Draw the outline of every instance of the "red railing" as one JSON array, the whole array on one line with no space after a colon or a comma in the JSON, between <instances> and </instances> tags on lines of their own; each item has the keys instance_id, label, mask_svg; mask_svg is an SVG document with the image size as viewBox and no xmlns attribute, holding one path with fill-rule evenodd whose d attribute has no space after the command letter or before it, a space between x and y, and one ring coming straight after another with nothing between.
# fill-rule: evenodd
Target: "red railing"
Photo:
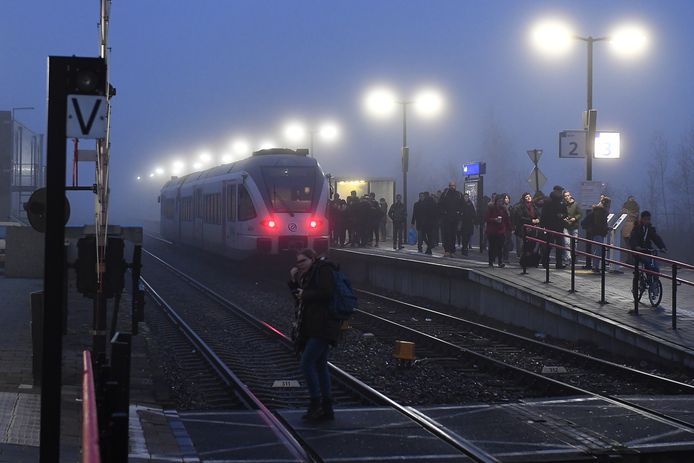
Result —
<instances>
[{"instance_id":1,"label":"red railing","mask_svg":"<svg viewBox=\"0 0 694 463\"><path fill-rule=\"evenodd\" d=\"M575 292L575 267L577 255L582 255L589 259L600 258L601 288L601 304L606 304L605 293L606 264L610 263L632 269L634 273L633 287L634 303L634 313L638 314L639 299L637 294L639 277L639 271L667 279L672 280L672 325L673 329L677 328L676 314L677 310L677 288L681 283L694 287L694 282L689 281L678 277L678 271L682 269L694 270L694 265L668 259L661 257L587 239L530 225L524 225L526 232L524 238L524 246L526 241L536 242L546 247L544 258L544 263L546 274L546 283L550 282L549 276L550 272L549 260L550 248L554 248L564 251L569 251L571 256L570 266L571 270L571 287L570 292ZM665 264L671 268L670 274L647 269L621 261L607 258L607 249L618 251L638 257L643 261L654 260ZM600 255L582 251L577 249L577 242L581 242L591 245L591 249L600 246ZM550 241L552 236L570 239L570 248ZM536 236L528 236L528 231L533 231ZM525 266L522 273L526 273Z\"/></svg>"},{"instance_id":2,"label":"red railing","mask_svg":"<svg viewBox=\"0 0 694 463\"><path fill-rule=\"evenodd\" d=\"M83 351L82 393L82 463L100 463L99 433L98 429L97 410L91 356L89 351Z\"/></svg>"}]
</instances>

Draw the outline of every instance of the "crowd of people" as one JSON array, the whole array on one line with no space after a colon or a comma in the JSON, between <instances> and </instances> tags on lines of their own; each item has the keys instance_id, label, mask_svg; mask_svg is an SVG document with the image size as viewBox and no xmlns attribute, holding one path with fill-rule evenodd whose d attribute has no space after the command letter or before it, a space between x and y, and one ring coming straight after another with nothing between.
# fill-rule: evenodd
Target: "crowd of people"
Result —
<instances>
[{"instance_id":1,"label":"crowd of people","mask_svg":"<svg viewBox=\"0 0 694 463\"><path fill-rule=\"evenodd\" d=\"M558 185L547 195L537 192L533 195L525 191L514 204L508 193L497 193L481 198L478 210L468 194L459 191L452 180L444 190L435 192L421 192L411 211L409 223L419 252L431 254L433 248L443 245L444 257L453 257L458 250L465 257L471 248L470 242L476 226L480 226L482 251L487 250L489 265L503 268L510 260L511 252L515 250L516 257L524 267L546 265L545 253L551 252L545 247L523 238L529 234L536 238L542 233L536 229L526 229L526 224L576 237L583 231L582 236L593 241L604 242L609 237L608 217L612 201L605 193L587 210L583 211L571 192ZM384 197L376 201L374 193L360 197L353 191L345 201L336 193L329 206L331 245L337 247L354 247L377 246L385 241L388 218L392 223L392 247L396 250L402 249L407 241L407 223L408 215L400 195L396 196L396 202L389 207ZM640 208L634 197L629 195L619 212L627 215L621 231L623 245L628 246L630 234L639 219ZM554 266L561 269L570 261L570 251L555 246L570 248L570 237L550 235L550 243L554 244ZM587 246L583 249L587 254L595 253L594 258L585 260L584 268L600 272L600 250Z\"/></svg>"}]
</instances>

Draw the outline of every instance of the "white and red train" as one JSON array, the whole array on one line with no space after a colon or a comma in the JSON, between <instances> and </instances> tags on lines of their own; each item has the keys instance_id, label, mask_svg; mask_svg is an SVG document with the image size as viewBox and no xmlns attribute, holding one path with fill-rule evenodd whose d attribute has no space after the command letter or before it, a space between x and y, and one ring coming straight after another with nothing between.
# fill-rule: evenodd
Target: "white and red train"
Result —
<instances>
[{"instance_id":1,"label":"white and red train","mask_svg":"<svg viewBox=\"0 0 694 463\"><path fill-rule=\"evenodd\" d=\"M327 209L329 197L329 185L322 170L314 158L308 157L308 150L270 149L258 151L248 158L170 180L162 187L160 196L161 214L161 235L170 241L190 245L232 257L243 257L255 254L275 254L292 249L312 248L319 253L327 252L329 244Z\"/></svg>"}]
</instances>

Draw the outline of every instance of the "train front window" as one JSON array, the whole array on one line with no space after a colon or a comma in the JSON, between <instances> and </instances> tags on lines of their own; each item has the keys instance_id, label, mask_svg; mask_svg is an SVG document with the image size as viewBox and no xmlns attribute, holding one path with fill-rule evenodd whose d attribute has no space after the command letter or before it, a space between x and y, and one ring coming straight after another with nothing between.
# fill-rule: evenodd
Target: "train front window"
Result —
<instances>
[{"instance_id":1,"label":"train front window","mask_svg":"<svg viewBox=\"0 0 694 463\"><path fill-rule=\"evenodd\" d=\"M311 211L312 207L316 182L316 167L264 167L262 170L265 183L267 188L268 196L274 212L299 213Z\"/></svg>"}]
</instances>

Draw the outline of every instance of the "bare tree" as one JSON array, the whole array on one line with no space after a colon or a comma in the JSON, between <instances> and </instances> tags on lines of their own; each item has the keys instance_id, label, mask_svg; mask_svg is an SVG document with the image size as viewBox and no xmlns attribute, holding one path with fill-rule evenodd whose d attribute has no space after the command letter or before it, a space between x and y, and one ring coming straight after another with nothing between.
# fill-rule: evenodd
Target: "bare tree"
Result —
<instances>
[{"instance_id":1,"label":"bare tree","mask_svg":"<svg viewBox=\"0 0 694 463\"><path fill-rule=\"evenodd\" d=\"M683 137L676 158L676 170L673 177L673 186L682 194L677 204L681 206L677 208L676 219L676 226L684 230L690 230L694 224L694 202L691 197L694 192L694 127Z\"/></svg>"},{"instance_id":2,"label":"bare tree","mask_svg":"<svg viewBox=\"0 0 694 463\"><path fill-rule=\"evenodd\" d=\"M654 182L653 191L648 193L651 200L651 205L655 210L656 215L665 217L665 228L670 229L671 222L668 207L668 199L666 178L668 177L669 151L667 142L662 133L658 130L654 135L651 145L652 153L652 160L650 166L650 176L655 178L649 178L649 183Z\"/></svg>"},{"instance_id":3,"label":"bare tree","mask_svg":"<svg viewBox=\"0 0 694 463\"><path fill-rule=\"evenodd\" d=\"M519 196L521 192L528 189L528 185L524 180L524 176L518 165L524 154L513 148L508 138L492 112L489 119L489 123L485 131L482 151L483 159L487 164L487 175L485 179L485 192L508 192L512 197Z\"/></svg>"}]
</instances>

